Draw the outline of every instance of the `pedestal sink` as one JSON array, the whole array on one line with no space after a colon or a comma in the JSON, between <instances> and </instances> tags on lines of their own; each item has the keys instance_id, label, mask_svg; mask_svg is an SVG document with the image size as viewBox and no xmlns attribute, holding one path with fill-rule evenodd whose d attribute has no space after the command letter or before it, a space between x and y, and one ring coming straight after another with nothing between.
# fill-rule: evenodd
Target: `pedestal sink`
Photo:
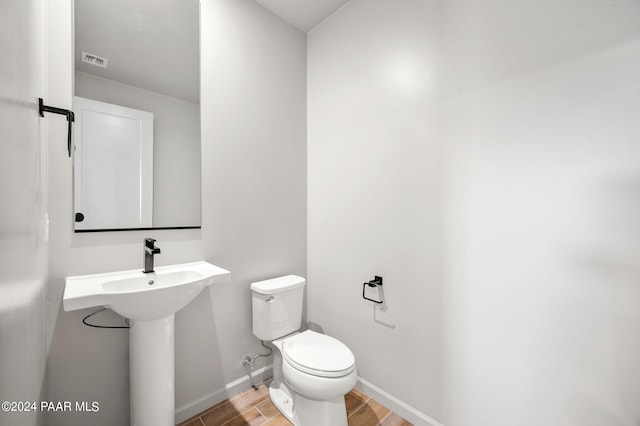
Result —
<instances>
[{"instance_id":1,"label":"pedestal sink","mask_svg":"<svg viewBox=\"0 0 640 426\"><path fill-rule=\"evenodd\" d=\"M157 267L151 274L136 270L70 277L66 279L63 301L64 310L69 311L102 306L110 308L130 320L130 360L131 426L175 426L174 345L174 314L188 304L206 287L212 284L229 280L230 272L205 261L191 263Z\"/></svg>"}]
</instances>

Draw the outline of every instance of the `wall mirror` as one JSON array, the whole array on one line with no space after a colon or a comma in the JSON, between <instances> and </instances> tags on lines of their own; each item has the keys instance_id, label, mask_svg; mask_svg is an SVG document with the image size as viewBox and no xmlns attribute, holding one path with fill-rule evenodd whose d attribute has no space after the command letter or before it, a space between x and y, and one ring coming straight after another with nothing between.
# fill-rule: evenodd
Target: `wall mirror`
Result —
<instances>
[{"instance_id":1,"label":"wall mirror","mask_svg":"<svg viewBox=\"0 0 640 426\"><path fill-rule=\"evenodd\" d=\"M81 232L145 229L197 228L201 225L200 95L199 0L74 0L75 51L74 108L75 115L73 163L74 167L74 209L75 231Z\"/></svg>"}]
</instances>

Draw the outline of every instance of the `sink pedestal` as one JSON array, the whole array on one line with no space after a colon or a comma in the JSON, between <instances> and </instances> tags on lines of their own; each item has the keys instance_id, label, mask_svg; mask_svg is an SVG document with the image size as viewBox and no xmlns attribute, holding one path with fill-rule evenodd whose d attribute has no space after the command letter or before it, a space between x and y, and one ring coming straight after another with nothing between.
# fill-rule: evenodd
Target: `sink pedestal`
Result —
<instances>
[{"instance_id":1,"label":"sink pedestal","mask_svg":"<svg viewBox=\"0 0 640 426\"><path fill-rule=\"evenodd\" d=\"M174 370L174 313L166 317L156 320L140 321L132 320L129 339L130 345L130 382L131 426L175 426L175 393Z\"/></svg>"}]
</instances>

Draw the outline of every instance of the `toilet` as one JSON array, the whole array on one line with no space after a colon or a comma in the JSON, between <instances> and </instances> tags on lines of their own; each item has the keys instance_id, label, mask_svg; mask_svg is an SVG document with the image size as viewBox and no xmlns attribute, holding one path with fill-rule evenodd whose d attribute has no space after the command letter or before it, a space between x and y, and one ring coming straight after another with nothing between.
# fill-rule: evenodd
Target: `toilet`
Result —
<instances>
[{"instance_id":1,"label":"toilet","mask_svg":"<svg viewBox=\"0 0 640 426\"><path fill-rule=\"evenodd\" d=\"M296 426L347 426L347 417L344 396L356 384L357 374L354 355L347 346L335 338L309 330L301 331L302 312L305 278L293 275L251 283L253 322L253 332L256 337L273 347L273 379L269 388L270 398L279 411Z\"/></svg>"}]
</instances>

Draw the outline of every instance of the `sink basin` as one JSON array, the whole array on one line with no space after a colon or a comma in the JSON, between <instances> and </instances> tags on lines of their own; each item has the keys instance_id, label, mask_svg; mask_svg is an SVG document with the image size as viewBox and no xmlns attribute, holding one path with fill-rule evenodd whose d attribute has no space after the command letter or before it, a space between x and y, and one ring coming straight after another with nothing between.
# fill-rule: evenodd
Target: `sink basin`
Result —
<instances>
[{"instance_id":1,"label":"sink basin","mask_svg":"<svg viewBox=\"0 0 640 426\"><path fill-rule=\"evenodd\" d=\"M157 267L153 273L144 273L140 270L135 270L71 277L67 277L63 299L63 306L66 311L102 306L108 307L124 317L137 321L147 321L162 318L177 312L188 304L208 285L229 280L229 271L200 260L199 262Z\"/></svg>"},{"instance_id":2,"label":"sink basin","mask_svg":"<svg viewBox=\"0 0 640 426\"><path fill-rule=\"evenodd\" d=\"M190 263L157 267L153 273L144 273L140 270L136 270L70 277L66 279L63 301L64 310L68 311L103 306L110 308L119 314L130 319L129 344L131 416L130 424L134 426L175 426L174 313L186 306L206 287L214 283L229 281L230 272L205 261Z\"/></svg>"}]
</instances>

